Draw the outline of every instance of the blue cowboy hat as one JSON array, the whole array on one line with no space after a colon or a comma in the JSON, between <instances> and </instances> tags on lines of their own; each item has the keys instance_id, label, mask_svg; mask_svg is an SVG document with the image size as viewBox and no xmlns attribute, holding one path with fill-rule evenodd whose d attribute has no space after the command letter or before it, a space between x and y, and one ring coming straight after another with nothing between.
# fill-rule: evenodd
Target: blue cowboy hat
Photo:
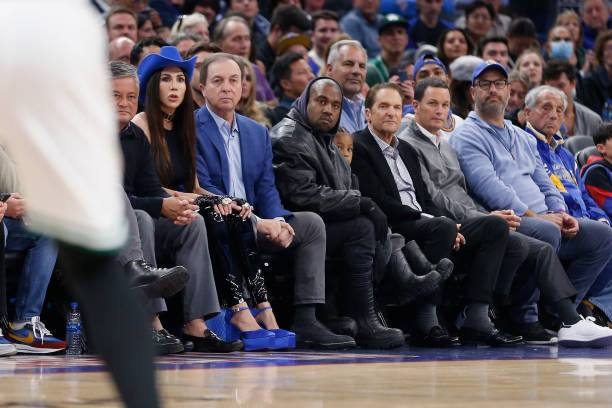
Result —
<instances>
[{"instance_id":1,"label":"blue cowboy hat","mask_svg":"<svg viewBox=\"0 0 612 408\"><path fill-rule=\"evenodd\" d=\"M155 72L167 67L176 66L187 72L187 82L191 81L192 76L197 57L197 55L188 60L183 60L183 59L175 46L163 46L158 54L150 54L145 57L138 68L138 73L140 84L139 100L141 104L145 104L146 92L146 86L151 75Z\"/></svg>"}]
</instances>

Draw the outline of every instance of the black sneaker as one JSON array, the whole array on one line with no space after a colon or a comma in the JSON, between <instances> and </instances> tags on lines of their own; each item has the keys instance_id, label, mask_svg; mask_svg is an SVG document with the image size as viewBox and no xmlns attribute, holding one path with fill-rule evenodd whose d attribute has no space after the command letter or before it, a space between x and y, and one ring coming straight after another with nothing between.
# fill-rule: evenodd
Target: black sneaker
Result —
<instances>
[{"instance_id":1,"label":"black sneaker","mask_svg":"<svg viewBox=\"0 0 612 408\"><path fill-rule=\"evenodd\" d=\"M221 353L225 353L242 350L244 346L243 342L240 339L232 341L225 341L215 333L209 329L204 330L204 337L199 337L183 334L183 340L193 342L193 351L198 352Z\"/></svg>"},{"instance_id":2,"label":"black sneaker","mask_svg":"<svg viewBox=\"0 0 612 408\"><path fill-rule=\"evenodd\" d=\"M152 332L152 338L157 354L162 355L181 353L185 350L182 343L176 336L174 336L164 329L157 331L153 329Z\"/></svg>"},{"instance_id":3,"label":"black sneaker","mask_svg":"<svg viewBox=\"0 0 612 408\"><path fill-rule=\"evenodd\" d=\"M513 325L511 332L514 334L522 336L525 343L535 345L553 345L558 343L558 338L545 329L543 325L538 320L537 322L527 323L518 323Z\"/></svg>"}]
</instances>

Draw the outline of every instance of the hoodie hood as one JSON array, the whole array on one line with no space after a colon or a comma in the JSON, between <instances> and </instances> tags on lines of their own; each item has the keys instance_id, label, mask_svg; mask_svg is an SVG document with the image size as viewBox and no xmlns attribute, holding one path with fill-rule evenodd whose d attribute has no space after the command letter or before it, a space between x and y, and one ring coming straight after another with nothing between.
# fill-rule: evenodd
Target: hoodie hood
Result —
<instances>
[{"instance_id":1,"label":"hoodie hood","mask_svg":"<svg viewBox=\"0 0 612 408\"><path fill-rule=\"evenodd\" d=\"M330 137L333 139L339 127L340 119L339 115L338 120L334 127L329 132L322 132L319 130L314 128L310 122L307 115L307 108L310 90L314 83L321 80L331 80L338 88L342 96L342 103L344 103L344 98L342 88L338 82L332 78L326 76L318 77L310 81L301 95L293 102L292 106L300 115L307 126L311 129L314 134ZM342 113L342 105L340 111Z\"/></svg>"}]
</instances>

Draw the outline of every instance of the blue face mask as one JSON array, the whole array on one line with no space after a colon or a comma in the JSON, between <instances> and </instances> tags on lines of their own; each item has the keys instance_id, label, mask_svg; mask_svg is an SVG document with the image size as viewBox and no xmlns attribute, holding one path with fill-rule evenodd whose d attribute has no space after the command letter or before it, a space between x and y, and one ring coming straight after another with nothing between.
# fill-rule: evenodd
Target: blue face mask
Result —
<instances>
[{"instance_id":1,"label":"blue face mask","mask_svg":"<svg viewBox=\"0 0 612 408\"><path fill-rule=\"evenodd\" d=\"M552 41L551 44L551 54L552 58L565 60L569 60L573 54L574 48L574 43L567 41Z\"/></svg>"}]
</instances>

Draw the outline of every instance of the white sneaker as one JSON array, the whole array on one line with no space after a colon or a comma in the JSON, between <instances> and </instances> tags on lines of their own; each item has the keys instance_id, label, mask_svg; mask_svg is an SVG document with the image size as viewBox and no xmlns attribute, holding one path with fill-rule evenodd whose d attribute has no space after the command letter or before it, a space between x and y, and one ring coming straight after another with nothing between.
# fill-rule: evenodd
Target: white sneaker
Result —
<instances>
[{"instance_id":1,"label":"white sneaker","mask_svg":"<svg viewBox=\"0 0 612 408\"><path fill-rule=\"evenodd\" d=\"M8 356L13 355L17 353L17 350L15 346L4 338L2 331L0 329L0 356Z\"/></svg>"},{"instance_id":2,"label":"white sneaker","mask_svg":"<svg viewBox=\"0 0 612 408\"><path fill-rule=\"evenodd\" d=\"M563 325L558 333L558 341L560 345L567 347L583 347L602 348L612 345L612 329L594 324L595 319L589 316L586 319L581 316L581 320L578 322L570 326Z\"/></svg>"}]
</instances>

